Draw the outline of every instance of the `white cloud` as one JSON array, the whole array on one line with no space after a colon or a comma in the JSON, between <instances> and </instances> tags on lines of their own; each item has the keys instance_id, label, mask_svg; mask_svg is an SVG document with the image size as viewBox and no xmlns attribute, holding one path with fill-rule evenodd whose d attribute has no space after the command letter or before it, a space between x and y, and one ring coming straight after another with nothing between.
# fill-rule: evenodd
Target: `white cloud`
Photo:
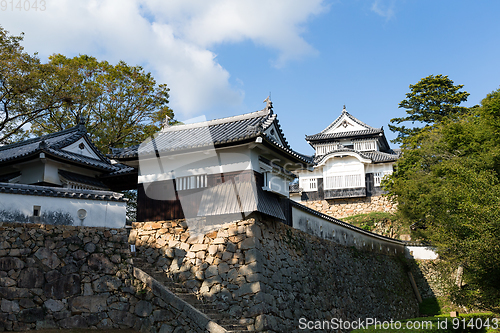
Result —
<instances>
[{"instance_id":1,"label":"white cloud","mask_svg":"<svg viewBox=\"0 0 500 333\"><path fill-rule=\"evenodd\" d=\"M37 52L43 58L55 53L68 55L87 54L113 62L123 60L130 64L140 64L153 73L158 82L166 82L171 89L171 106L178 115L184 117L198 113L218 105L236 106L242 103L245 93L229 84L230 73L217 62L215 54L210 50L213 46L223 43L236 43L251 39L255 44L278 51L278 58L273 60L276 66L284 66L288 61L310 55L316 52L301 36L308 19L326 10L323 0L211 0L119 0L46 0L46 11L12 11L0 12L1 25L13 34L26 33L23 44L30 53Z\"/></svg>"},{"instance_id":2,"label":"white cloud","mask_svg":"<svg viewBox=\"0 0 500 333\"><path fill-rule=\"evenodd\" d=\"M371 10L377 14L389 20L394 17L395 13L394 9L395 5L395 0L375 0L372 4Z\"/></svg>"}]
</instances>

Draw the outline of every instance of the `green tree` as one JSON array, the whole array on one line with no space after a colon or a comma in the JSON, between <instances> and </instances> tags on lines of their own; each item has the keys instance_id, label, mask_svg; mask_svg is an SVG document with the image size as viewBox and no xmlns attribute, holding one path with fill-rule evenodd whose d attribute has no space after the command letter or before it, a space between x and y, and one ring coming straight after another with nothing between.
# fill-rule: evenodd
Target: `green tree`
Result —
<instances>
[{"instance_id":1,"label":"green tree","mask_svg":"<svg viewBox=\"0 0 500 333\"><path fill-rule=\"evenodd\" d=\"M461 288L455 285L452 290L455 300L463 304L500 311L500 233L500 140L498 136L500 128L500 89L486 96L479 107L474 107L467 112L448 118L442 117L439 122L419 134L419 148L403 148L403 154L396 164L395 172L385 184L391 195L398 204L398 213L404 220L421 228L416 231L415 235L429 241L437 247L441 258L454 267L464 266L463 280L467 284Z\"/></svg>"},{"instance_id":2,"label":"green tree","mask_svg":"<svg viewBox=\"0 0 500 333\"><path fill-rule=\"evenodd\" d=\"M34 121L47 115L50 111L60 108L65 104L64 89L68 82L63 80L53 84L46 84L60 75L57 68L51 65L41 63L36 54L31 55L24 51L21 43L23 36L12 36L0 26L0 144L7 144L20 139L26 137L25 127Z\"/></svg>"},{"instance_id":3,"label":"green tree","mask_svg":"<svg viewBox=\"0 0 500 333\"><path fill-rule=\"evenodd\" d=\"M50 84L56 86L69 80L70 84L65 86L65 97L67 102L51 110L32 122L31 134L41 135L65 129L78 123L79 119L83 119L89 133L97 147L106 153L110 147L120 147L138 144L146 138L159 130L163 121L168 117L170 123L174 123L172 110L168 107L169 89L166 84L157 84L151 73L145 72L141 66L131 66L122 61L115 65L86 55L70 58L58 54L50 57L50 65L56 67L62 74L54 78Z\"/></svg>"},{"instance_id":4,"label":"green tree","mask_svg":"<svg viewBox=\"0 0 500 333\"><path fill-rule=\"evenodd\" d=\"M407 116L398 118L391 119L389 129L394 132L398 132L398 137L392 141L396 143L408 144L411 140L416 138L423 129L428 130L432 125L440 122L445 118L458 116L467 111L467 108L458 106L462 103L466 101L469 93L459 91L464 85L454 85L453 81L446 76L440 75L431 75L422 79L418 83L409 86L411 91L406 94L406 99L400 102L399 107L406 109ZM410 122L414 125L423 125L423 127L415 126L409 128L404 125L400 126L399 125L406 122Z\"/></svg>"}]
</instances>

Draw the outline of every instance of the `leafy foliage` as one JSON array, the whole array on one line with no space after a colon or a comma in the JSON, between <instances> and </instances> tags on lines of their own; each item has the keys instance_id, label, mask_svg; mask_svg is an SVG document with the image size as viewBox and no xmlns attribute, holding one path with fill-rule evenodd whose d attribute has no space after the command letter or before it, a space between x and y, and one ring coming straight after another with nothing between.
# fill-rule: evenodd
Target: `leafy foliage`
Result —
<instances>
[{"instance_id":1,"label":"leafy foliage","mask_svg":"<svg viewBox=\"0 0 500 333\"><path fill-rule=\"evenodd\" d=\"M12 36L0 26L0 144L7 144L26 137L25 126L33 121L43 117L53 110L61 107L66 103L62 91L68 82L60 81L55 84L46 84L59 74L58 69L51 65L41 64L38 58L25 52L20 43L24 36Z\"/></svg>"},{"instance_id":2,"label":"leafy foliage","mask_svg":"<svg viewBox=\"0 0 500 333\"><path fill-rule=\"evenodd\" d=\"M426 228L418 230L417 234L424 239L428 239L436 246L441 257L457 267L463 265L465 288L456 287L453 291L454 298L462 304L497 310L500 308L500 273L500 141L497 133L500 129L500 89L484 98L481 106L472 108L469 113L454 114L450 117L443 117L427 131L418 133L419 148L403 146L403 155L396 164L394 174L384 184L398 204L398 213L414 226Z\"/></svg>"},{"instance_id":3,"label":"leafy foliage","mask_svg":"<svg viewBox=\"0 0 500 333\"><path fill-rule=\"evenodd\" d=\"M62 81L67 80L69 84L65 86L65 97L67 102L51 110L33 122L31 132L37 135L41 135L65 129L75 125L80 119L84 120L87 129L97 147L105 152L111 147L120 147L138 144L146 138L159 130L164 119L167 115L170 123L174 123L172 110L168 108L169 88L164 84L157 84L151 74L146 72L139 66L129 66L121 60L117 65L112 65L105 61L98 61L93 57L82 55L70 59L62 55L58 54L50 57L50 65L58 69L61 74L53 79L50 83L54 85L60 85Z\"/></svg>"},{"instance_id":4,"label":"leafy foliage","mask_svg":"<svg viewBox=\"0 0 500 333\"><path fill-rule=\"evenodd\" d=\"M398 137L392 141L398 143L407 143L407 140L413 138L424 129L428 129L432 125L440 122L444 119L460 115L467 111L467 108L458 105L467 100L469 93L459 91L464 85L454 85L452 80L446 76L440 75L431 75L422 79L416 84L410 86L410 92L406 94L406 99L400 102L399 107L406 109L407 116L405 117L391 119L389 127L392 132L399 132ZM424 128L418 127L407 128L406 126L396 126L407 121L424 125Z\"/></svg>"}]
</instances>

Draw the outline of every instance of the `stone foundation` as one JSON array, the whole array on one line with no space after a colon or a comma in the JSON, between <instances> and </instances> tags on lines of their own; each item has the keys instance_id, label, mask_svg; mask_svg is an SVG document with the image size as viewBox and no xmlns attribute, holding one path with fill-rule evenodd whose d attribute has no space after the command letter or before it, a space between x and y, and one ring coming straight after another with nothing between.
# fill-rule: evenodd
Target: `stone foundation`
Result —
<instances>
[{"instance_id":1,"label":"stone foundation","mask_svg":"<svg viewBox=\"0 0 500 333\"><path fill-rule=\"evenodd\" d=\"M251 219L224 224L208 234L191 237L187 222L181 220L151 223L134 223L130 241L137 245L138 255L164 270L166 274L185 285L207 303L216 305L218 309L246 322L249 330L285 332L299 332L299 320L330 320L334 318L352 321L369 317L381 320L412 318L418 316L418 305L403 265L398 258L358 250L315 237L277 222Z\"/></svg>"},{"instance_id":2,"label":"stone foundation","mask_svg":"<svg viewBox=\"0 0 500 333\"><path fill-rule=\"evenodd\" d=\"M220 329L210 329L211 332L223 332L218 325L193 312L183 311L181 300L166 299L154 293L142 280L149 281L143 274L140 279L136 278L137 270L133 271L128 242L128 230L118 229L7 223L0 223L0 331L24 331L38 329L61 329L84 328L106 329L131 328L143 332L171 332L178 327L182 327L183 332L207 332L207 325Z\"/></svg>"},{"instance_id":3,"label":"stone foundation","mask_svg":"<svg viewBox=\"0 0 500 333\"><path fill-rule=\"evenodd\" d=\"M382 196L373 196L371 197L336 199L332 199L317 201L301 201L300 203L312 209L314 209L322 213L339 219L350 216L361 214L365 214L373 212L396 212L396 204L392 203L389 198Z\"/></svg>"}]
</instances>

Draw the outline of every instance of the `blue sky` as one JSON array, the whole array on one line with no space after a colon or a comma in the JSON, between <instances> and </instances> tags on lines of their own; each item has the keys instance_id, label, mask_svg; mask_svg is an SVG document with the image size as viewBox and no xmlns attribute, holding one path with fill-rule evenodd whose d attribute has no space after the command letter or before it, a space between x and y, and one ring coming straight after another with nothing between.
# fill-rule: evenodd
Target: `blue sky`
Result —
<instances>
[{"instance_id":1,"label":"blue sky","mask_svg":"<svg viewBox=\"0 0 500 333\"><path fill-rule=\"evenodd\" d=\"M167 83L171 89L171 106L179 120L203 115L210 119L259 110L264 107L263 101L271 91L274 107L286 136L293 149L310 155L313 151L303 137L322 130L339 115L344 104L352 115L374 127L384 126L389 140L396 136L387 129L390 119L405 115L398 105L409 90L408 86L431 74L445 74L471 94L466 106L474 105L500 85L500 67L498 63L500 27L500 1L352 0L348 1L306 0L101 0L46 0L46 10L0 10L0 24L14 35L25 32L24 46L29 53L37 52L44 61L50 54L61 53L70 56L86 53L111 62L123 60L132 65L139 64L151 71L159 83Z\"/></svg>"}]
</instances>

